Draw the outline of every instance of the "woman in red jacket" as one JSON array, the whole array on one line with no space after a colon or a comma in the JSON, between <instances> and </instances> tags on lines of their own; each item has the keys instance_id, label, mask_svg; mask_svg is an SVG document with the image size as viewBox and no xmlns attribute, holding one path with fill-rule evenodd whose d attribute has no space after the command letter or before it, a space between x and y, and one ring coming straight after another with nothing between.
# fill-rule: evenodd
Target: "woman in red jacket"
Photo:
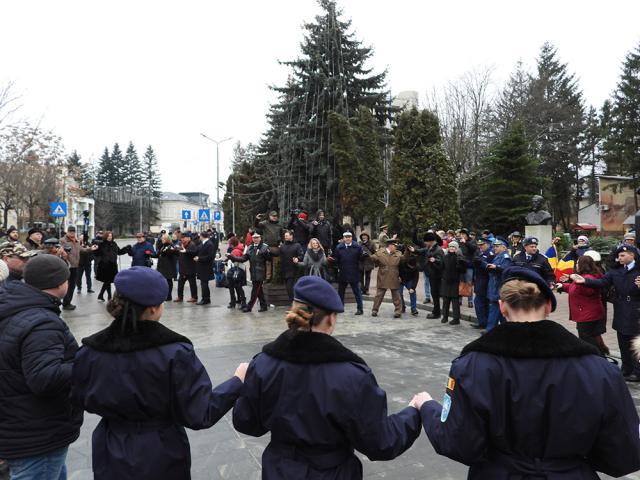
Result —
<instances>
[{"instance_id":1,"label":"woman in red jacket","mask_svg":"<svg viewBox=\"0 0 640 480\"><path fill-rule=\"evenodd\" d=\"M576 322L579 338L597 346L603 355L609 355L609 349L604 343L602 336L606 331L606 312L600 289L593 289L580 284L568 283L570 279L568 275L563 275L559 280L564 283L558 284L558 291L564 291L568 293L569 299L570 320ZM584 255L578 258L576 266L576 272L586 278L597 279L603 276L600 269L591 257Z\"/></svg>"}]
</instances>

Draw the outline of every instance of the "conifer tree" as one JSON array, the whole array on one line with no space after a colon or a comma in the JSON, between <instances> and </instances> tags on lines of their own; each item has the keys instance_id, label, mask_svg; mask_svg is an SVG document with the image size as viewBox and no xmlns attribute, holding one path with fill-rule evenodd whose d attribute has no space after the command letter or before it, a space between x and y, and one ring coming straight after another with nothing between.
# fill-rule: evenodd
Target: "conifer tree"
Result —
<instances>
[{"instance_id":1,"label":"conifer tree","mask_svg":"<svg viewBox=\"0 0 640 480\"><path fill-rule=\"evenodd\" d=\"M332 142L331 146L336 158L337 165L342 174L339 179L340 197L343 214L351 216L355 224L362 225L365 218L372 220L377 218L382 208L381 196L384 188L383 181L383 169L380 146L381 140L378 126L371 112L365 107L361 106L357 112L357 116L351 122L343 116L335 112L331 112L329 119L331 127Z\"/></svg>"},{"instance_id":2,"label":"conifer tree","mask_svg":"<svg viewBox=\"0 0 640 480\"><path fill-rule=\"evenodd\" d=\"M540 162L539 176L548 179L545 186L544 195L550 205L555 221L561 223L564 229L568 231L572 212L572 203L576 190L576 173L581 169L581 158L579 147L584 127L584 113L582 95L575 76L569 73L566 65L558 61L556 49L548 43L542 46L537 65L537 73L531 84L531 93L524 118L527 136L531 141L532 152Z\"/></svg>"},{"instance_id":3,"label":"conifer tree","mask_svg":"<svg viewBox=\"0 0 640 480\"><path fill-rule=\"evenodd\" d=\"M384 214L392 230L398 231L406 238L410 237L413 230L419 228L426 228L436 225L442 228L458 227L460 221L458 195L454 170L447 158L443 148L438 119L433 113L426 110L420 111L414 108L401 114L394 130L394 152L390 169L390 204Z\"/></svg>"},{"instance_id":4,"label":"conifer tree","mask_svg":"<svg viewBox=\"0 0 640 480\"><path fill-rule=\"evenodd\" d=\"M334 0L317 0L322 10L313 23L305 24L300 58L282 63L292 69L285 87L274 88L280 97L270 110L269 117L270 127L260 147L261 157L265 161L274 183L280 209L286 211L303 203L312 210L321 208L335 215L340 216L340 196L339 179L342 173L330 148L331 141L329 122L329 113L334 111L348 118L354 116L359 106L364 105L373 111L379 124L383 124L388 112L384 83L386 72L374 74L366 64L373 53L372 49L363 45L351 31L351 22L342 18Z\"/></svg>"},{"instance_id":5,"label":"conifer tree","mask_svg":"<svg viewBox=\"0 0 640 480\"><path fill-rule=\"evenodd\" d=\"M150 144L145 152L143 161L144 169L144 179L143 188L148 196L151 198L160 198L162 194L162 184L160 174L159 175L157 160L153 149Z\"/></svg>"},{"instance_id":6,"label":"conifer tree","mask_svg":"<svg viewBox=\"0 0 640 480\"><path fill-rule=\"evenodd\" d=\"M107 147L105 147L103 154L99 160L98 171L96 177L96 181L97 185L110 187L117 186L116 181L116 175L113 163Z\"/></svg>"},{"instance_id":7,"label":"conifer tree","mask_svg":"<svg viewBox=\"0 0 640 480\"><path fill-rule=\"evenodd\" d=\"M629 186L636 190L640 184L640 43L635 49L627 54L623 64L622 73L613 97L605 144L605 160L607 164L607 172L630 176L631 180L620 185ZM638 209L638 198L637 195L635 208Z\"/></svg>"},{"instance_id":8,"label":"conifer tree","mask_svg":"<svg viewBox=\"0 0 640 480\"><path fill-rule=\"evenodd\" d=\"M114 186L122 187L126 185L126 180L127 170L122 153L118 143L116 142L113 147L111 152L110 159L111 163L113 167L113 180Z\"/></svg>"},{"instance_id":9,"label":"conifer tree","mask_svg":"<svg viewBox=\"0 0 640 480\"><path fill-rule=\"evenodd\" d=\"M142 165L134 146L132 142L130 142L124 157L124 163L125 173L124 184L130 187L135 192L139 192L142 188L145 180Z\"/></svg>"},{"instance_id":10,"label":"conifer tree","mask_svg":"<svg viewBox=\"0 0 640 480\"><path fill-rule=\"evenodd\" d=\"M536 174L539 164L537 159L529 154L529 146L525 136L523 121L516 121L505 133L501 141L492 148L490 154L482 160L479 174L475 179L479 192L476 225L491 229L494 233L506 235L515 230L521 230L525 223L525 216L530 211L531 197L540 192L541 182Z\"/></svg>"}]
</instances>

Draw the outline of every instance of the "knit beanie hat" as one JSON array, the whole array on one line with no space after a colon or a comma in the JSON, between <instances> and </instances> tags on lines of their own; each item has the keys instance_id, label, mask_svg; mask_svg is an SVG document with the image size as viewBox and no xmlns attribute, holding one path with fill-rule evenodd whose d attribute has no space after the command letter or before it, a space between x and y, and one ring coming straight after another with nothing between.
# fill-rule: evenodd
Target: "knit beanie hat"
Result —
<instances>
[{"instance_id":1,"label":"knit beanie hat","mask_svg":"<svg viewBox=\"0 0 640 480\"><path fill-rule=\"evenodd\" d=\"M459 247L459 246L458 242L454 241L452 241L448 243L448 248L455 247L457 250Z\"/></svg>"},{"instance_id":2,"label":"knit beanie hat","mask_svg":"<svg viewBox=\"0 0 640 480\"><path fill-rule=\"evenodd\" d=\"M66 262L60 258L54 255L42 254L34 257L29 260L24 267L23 278L26 283L40 290L44 290L58 287L68 280L70 273L69 268Z\"/></svg>"}]
</instances>

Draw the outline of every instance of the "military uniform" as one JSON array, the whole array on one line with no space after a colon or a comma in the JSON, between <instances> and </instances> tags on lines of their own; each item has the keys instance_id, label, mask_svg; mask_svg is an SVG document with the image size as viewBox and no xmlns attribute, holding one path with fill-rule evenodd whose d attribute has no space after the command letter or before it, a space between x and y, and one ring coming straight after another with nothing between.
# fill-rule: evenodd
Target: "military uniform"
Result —
<instances>
[{"instance_id":1,"label":"military uniform","mask_svg":"<svg viewBox=\"0 0 640 480\"><path fill-rule=\"evenodd\" d=\"M513 265L529 269L537 273L549 283L555 283L555 273L550 265L547 257L539 252L532 255L530 255L523 251L522 251L513 257Z\"/></svg>"},{"instance_id":2,"label":"military uniform","mask_svg":"<svg viewBox=\"0 0 640 480\"><path fill-rule=\"evenodd\" d=\"M422 404L421 415L425 431L437 453L470 466L468 478L492 480L530 479L567 480L597 479L596 470L616 477L640 470L640 455L639 420L633 401L618 369L601 356L596 348L584 342L555 322L545 320L537 322L509 322L499 326L465 347L461 356L453 361L442 406L434 400Z\"/></svg>"},{"instance_id":3,"label":"military uniform","mask_svg":"<svg viewBox=\"0 0 640 480\"><path fill-rule=\"evenodd\" d=\"M492 260L491 264L495 265L495 268L489 269L489 280L487 290L487 295L489 303L489 310L487 326L487 331L490 331L498 325L506 321L500 311L499 306L500 291L502 276L503 272L512 265L512 259L507 251L496 254ZM507 243L502 240L496 240L505 244Z\"/></svg>"},{"instance_id":4,"label":"military uniform","mask_svg":"<svg viewBox=\"0 0 640 480\"><path fill-rule=\"evenodd\" d=\"M489 310L488 288L489 278L489 274L488 265L492 262L494 255L490 247L485 251L478 249L473 261L474 273L474 290L475 294L474 303L475 311L477 319L477 327L482 328L486 328L488 320ZM478 239L477 244L482 245L490 242L485 239Z\"/></svg>"},{"instance_id":5,"label":"military uniform","mask_svg":"<svg viewBox=\"0 0 640 480\"><path fill-rule=\"evenodd\" d=\"M262 478L266 480L357 480L363 477L361 461L353 454L356 449L372 460L391 460L411 447L420 432L420 415L414 407L408 407L393 415L387 415L386 393L378 386L371 370L362 359L327 333L297 329L292 329L282 334L253 359L247 371L242 397L236 402L233 412L233 425L239 432L258 437L270 431L271 439L262 456ZM318 277L301 277L294 289L294 297L301 303L330 312L343 312L344 308L340 297L329 283Z\"/></svg>"},{"instance_id":6,"label":"military uniform","mask_svg":"<svg viewBox=\"0 0 640 480\"><path fill-rule=\"evenodd\" d=\"M585 279L584 285L588 287L603 288L615 287L613 329L616 330L622 359L622 369L623 375L628 376L633 374L640 378L640 364L633 356L631 348L631 342L640 332L640 290L635 283L636 277L640 276L640 266L637 261L627 266L608 270L601 279ZM634 248L622 246L621 248Z\"/></svg>"},{"instance_id":7,"label":"military uniform","mask_svg":"<svg viewBox=\"0 0 640 480\"><path fill-rule=\"evenodd\" d=\"M601 356L597 348L581 340L560 325L550 320L518 321L516 313L512 321L502 324L464 347L460 356L453 361L442 405L432 399L421 405L421 416L427 436L438 453L470 466L468 480L574 480L597 479L596 470L617 477L640 469L640 424L633 400L618 369ZM546 280L526 268L512 267L503 274L503 283L516 280L536 285L553 312L557 305L555 297Z\"/></svg>"}]
</instances>

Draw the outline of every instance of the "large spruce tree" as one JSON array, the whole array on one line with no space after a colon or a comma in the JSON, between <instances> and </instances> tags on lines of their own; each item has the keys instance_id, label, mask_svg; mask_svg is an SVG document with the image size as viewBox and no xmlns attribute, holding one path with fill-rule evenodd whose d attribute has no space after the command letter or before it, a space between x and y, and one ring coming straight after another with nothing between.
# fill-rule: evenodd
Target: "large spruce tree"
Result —
<instances>
[{"instance_id":1,"label":"large spruce tree","mask_svg":"<svg viewBox=\"0 0 640 480\"><path fill-rule=\"evenodd\" d=\"M337 216L341 215L339 178L349 172L342 172L330 147L331 135L329 124L329 115L333 110L347 118L354 116L361 105L373 111L379 125L383 125L388 111L384 84L386 72L374 74L366 64L374 52L359 41L351 30L351 22L342 18L340 11L333 0L318 0L322 11L313 22L304 25L304 36L301 46L301 54L297 59L282 63L292 69L286 86L275 88L280 97L269 113L270 127L260 147L260 154L266 159L267 175L271 175L280 209L286 211L301 204L312 211L321 208Z\"/></svg>"},{"instance_id":2,"label":"large spruce tree","mask_svg":"<svg viewBox=\"0 0 640 480\"><path fill-rule=\"evenodd\" d=\"M124 168L124 185L130 187L134 192L139 193L142 189L145 182L144 170L143 170L142 165L135 148L132 142L130 142L125 154L123 166Z\"/></svg>"},{"instance_id":3,"label":"large spruce tree","mask_svg":"<svg viewBox=\"0 0 640 480\"><path fill-rule=\"evenodd\" d=\"M145 194L150 198L160 198L162 194L162 184L155 153L151 145L149 145L145 152L143 160L143 178L142 187Z\"/></svg>"},{"instance_id":4,"label":"large spruce tree","mask_svg":"<svg viewBox=\"0 0 640 480\"><path fill-rule=\"evenodd\" d=\"M117 174L108 149L106 146L102 155L99 160L98 170L96 177L96 184L100 186L105 186L112 187L117 186Z\"/></svg>"},{"instance_id":5,"label":"large spruce tree","mask_svg":"<svg viewBox=\"0 0 640 480\"><path fill-rule=\"evenodd\" d=\"M530 211L531 197L540 192L541 182L537 173L539 161L529 154L529 145L525 137L524 124L520 121L516 121L505 133L502 138L491 150L490 154L481 161L480 167L475 178L475 187L479 190L477 216L475 220L475 226L489 228L496 234L506 235L514 230L521 230L525 223L525 215Z\"/></svg>"},{"instance_id":6,"label":"large spruce tree","mask_svg":"<svg viewBox=\"0 0 640 480\"><path fill-rule=\"evenodd\" d=\"M581 92L575 75L568 73L567 65L558 61L556 49L548 43L542 46L537 65L537 72L531 84L531 92L524 119L527 137L530 141L533 153L540 162L539 176L548 180L545 185L544 192L552 212L555 222L562 224L564 229L568 231L573 211L573 200L576 194L576 173L580 170L582 157L579 149L584 127L584 110Z\"/></svg>"},{"instance_id":7,"label":"large spruce tree","mask_svg":"<svg viewBox=\"0 0 640 480\"><path fill-rule=\"evenodd\" d=\"M385 213L385 217L393 230L400 232L404 238L408 238L413 230L419 228L427 228L435 225L441 228L450 228L458 226L460 222L458 196L454 169L444 152L438 119L435 114L427 110L419 111L414 108L401 114L394 129L394 152L390 169L390 204Z\"/></svg>"},{"instance_id":8,"label":"large spruce tree","mask_svg":"<svg viewBox=\"0 0 640 480\"><path fill-rule=\"evenodd\" d=\"M640 184L640 43L634 50L628 53L624 61L621 76L614 94L608 121L604 157L607 164L608 173L631 176L631 180L622 183L636 190ZM636 195L636 206L638 210L638 199Z\"/></svg>"},{"instance_id":9,"label":"large spruce tree","mask_svg":"<svg viewBox=\"0 0 640 480\"><path fill-rule=\"evenodd\" d=\"M352 217L352 224L363 225L365 218L371 221L376 220L382 210L383 205L384 179L381 151L381 142L380 129L370 111L362 105L357 112L357 116L351 120L335 112L331 113L329 117L332 141L331 145L339 171L343 172L339 180L340 200L343 214Z\"/></svg>"}]
</instances>

